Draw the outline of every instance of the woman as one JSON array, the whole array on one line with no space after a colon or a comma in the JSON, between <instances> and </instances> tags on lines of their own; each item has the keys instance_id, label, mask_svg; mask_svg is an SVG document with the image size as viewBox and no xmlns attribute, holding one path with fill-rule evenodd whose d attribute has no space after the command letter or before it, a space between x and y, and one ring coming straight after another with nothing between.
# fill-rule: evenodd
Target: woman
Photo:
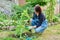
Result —
<instances>
[{"instance_id":1,"label":"woman","mask_svg":"<svg viewBox=\"0 0 60 40\"><path fill-rule=\"evenodd\" d=\"M30 30L31 31L33 29L35 29L35 32L39 33L37 32L42 33L47 27L47 21L45 17L42 12L41 7L38 5L35 6L35 11L33 15L33 17L31 21L31 26L32 26Z\"/></svg>"}]
</instances>

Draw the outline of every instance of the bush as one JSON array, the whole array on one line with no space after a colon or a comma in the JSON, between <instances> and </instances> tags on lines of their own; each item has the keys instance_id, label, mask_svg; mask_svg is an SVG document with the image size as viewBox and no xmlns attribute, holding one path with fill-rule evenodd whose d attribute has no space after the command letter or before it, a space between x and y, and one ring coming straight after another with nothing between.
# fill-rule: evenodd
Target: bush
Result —
<instances>
[{"instance_id":1,"label":"bush","mask_svg":"<svg viewBox=\"0 0 60 40\"><path fill-rule=\"evenodd\" d=\"M54 22L58 22L59 20L60 19L56 16L54 16L53 21Z\"/></svg>"},{"instance_id":2,"label":"bush","mask_svg":"<svg viewBox=\"0 0 60 40\"><path fill-rule=\"evenodd\" d=\"M30 3L33 7L37 4L41 5L42 6L46 5L50 0L26 0L27 2L31 2Z\"/></svg>"},{"instance_id":3,"label":"bush","mask_svg":"<svg viewBox=\"0 0 60 40\"><path fill-rule=\"evenodd\" d=\"M0 12L0 22L4 20L5 19L7 19L7 15L2 12Z\"/></svg>"},{"instance_id":4,"label":"bush","mask_svg":"<svg viewBox=\"0 0 60 40\"><path fill-rule=\"evenodd\" d=\"M21 13L23 13L23 11L27 9L29 11L26 13L30 14L33 13L33 7L31 5L27 4L26 4L23 6L13 5L11 18L13 19L11 20L16 20L20 19Z\"/></svg>"},{"instance_id":5,"label":"bush","mask_svg":"<svg viewBox=\"0 0 60 40\"><path fill-rule=\"evenodd\" d=\"M60 18L60 14L58 14L59 19Z\"/></svg>"}]
</instances>

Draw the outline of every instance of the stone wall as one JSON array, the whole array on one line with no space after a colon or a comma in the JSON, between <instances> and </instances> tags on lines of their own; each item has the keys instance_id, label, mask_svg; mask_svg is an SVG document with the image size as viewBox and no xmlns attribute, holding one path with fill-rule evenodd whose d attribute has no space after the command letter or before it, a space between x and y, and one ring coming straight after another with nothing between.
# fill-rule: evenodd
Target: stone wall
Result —
<instances>
[{"instance_id":1,"label":"stone wall","mask_svg":"<svg viewBox=\"0 0 60 40\"><path fill-rule=\"evenodd\" d=\"M11 15L11 11L13 2L6 0L0 0L0 11L5 13L6 14Z\"/></svg>"}]
</instances>

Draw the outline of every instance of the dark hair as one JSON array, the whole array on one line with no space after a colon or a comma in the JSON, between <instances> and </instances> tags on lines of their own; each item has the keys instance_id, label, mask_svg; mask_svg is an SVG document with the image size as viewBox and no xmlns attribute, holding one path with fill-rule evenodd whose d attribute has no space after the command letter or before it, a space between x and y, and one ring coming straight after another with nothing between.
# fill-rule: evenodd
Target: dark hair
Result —
<instances>
[{"instance_id":1,"label":"dark hair","mask_svg":"<svg viewBox=\"0 0 60 40\"><path fill-rule=\"evenodd\" d=\"M38 5L35 6L35 11L41 13L42 11L40 6Z\"/></svg>"}]
</instances>

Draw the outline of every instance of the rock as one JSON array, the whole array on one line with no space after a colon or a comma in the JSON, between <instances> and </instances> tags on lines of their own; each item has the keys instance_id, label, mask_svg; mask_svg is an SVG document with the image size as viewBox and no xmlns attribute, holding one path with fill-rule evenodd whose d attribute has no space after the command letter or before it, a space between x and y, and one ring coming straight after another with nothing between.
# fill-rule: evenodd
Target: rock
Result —
<instances>
[{"instance_id":1,"label":"rock","mask_svg":"<svg viewBox=\"0 0 60 40\"><path fill-rule=\"evenodd\" d=\"M7 28L8 27L4 26L3 25L2 30L7 30Z\"/></svg>"},{"instance_id":2,"label":"rock","mask_svg":"<svg viewBox=\"0 0 60 40\"><path fill-rule=\"evenodd\" d=\"M14 26L7 26L7 29L11 31L14 30L15 30L16 27Z\"/></svg>"},{"instance_id":3,"label":"rock","mask_svg":"<svg viewBox=\"0 0 60 40\"><path fill-rule=\"evenodd\" d=\"M14 26L4 26L3 25L2 30L8 30L12 31L15 30L16 27Z\"/></svg>"}]
</instances>

